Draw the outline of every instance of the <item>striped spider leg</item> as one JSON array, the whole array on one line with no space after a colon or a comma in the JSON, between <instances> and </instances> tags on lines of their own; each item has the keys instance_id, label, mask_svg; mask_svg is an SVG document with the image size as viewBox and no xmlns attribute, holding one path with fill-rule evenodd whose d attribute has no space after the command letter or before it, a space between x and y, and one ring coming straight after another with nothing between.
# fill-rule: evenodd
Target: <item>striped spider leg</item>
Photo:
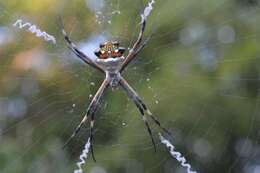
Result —
<instances>
[{"instance_id":1,"label":"striped spider leg","mask_svg":"<svg viewBox=\"0 0 260 173\"><path fill-rule=\"evenodd\" d=\"M64 26L61 18L60 17L58 22L59 24L63 35L69 49L79 58L84 62L94 68L102 72L103 73L104 73L103 69L93 60L77 48L75 44L73 43L69 37L69 36L66 32L64 28Z\"/></svg>"},{"instance_id":2,"label":"striped spider leg","mask_svg":"<svg viewBox=\"0 0 260 173\"><path fill-rule=\"evenodd\" d=\"M109 84L107 80L105 79L98 90L93 98L90 103L87 110L85 115L84 116L82 120L72 134L69 139L68 139L64 145L64 147L76 136L82 127L87 121L90 116L90 148L92 155L93 160L96 161L94 154L93 147L93 131L95 118L95 114L100 103L100 101L103 95L104 95L104 91L105 91Z\"/></svg>"},{"instance_id":3,"label":"striped spider leg","mask_svg":"<svg viewBox=\"0 0 260 173\"><path fill-rule=\"evenodd\" d=\"M131 98L140 112L142 116L142 118L146 126L152 141L154 148L155 152L156 151L156 147L155 142L153 138L152 132L150 127L149 126L145 113L152 119L154 123L158 126L166 133L170 135L170 133L167 129L163 127L157 117L153 115L151 111L149 110L140 97L136 92L128 83L125 79L121 78L120 83L121 87L125 90L129 98Z\"/></svg>"},{"instance_id":4,"label":"striped spider leg","mask_svg":"<svg viewBox=\"0 0 260 173\"><path fill-rule=\"evenodd\" d=\"M121 73L125 68L137 55L145 46L149 39L149 38L145 41L142 43L144 33L146 25L146 19L144 18L141 23L140 26L141 24L141 26L138 37L133 46L130 50L124 61L122 66L120 70Z\"/></svg>"}]
</instances>

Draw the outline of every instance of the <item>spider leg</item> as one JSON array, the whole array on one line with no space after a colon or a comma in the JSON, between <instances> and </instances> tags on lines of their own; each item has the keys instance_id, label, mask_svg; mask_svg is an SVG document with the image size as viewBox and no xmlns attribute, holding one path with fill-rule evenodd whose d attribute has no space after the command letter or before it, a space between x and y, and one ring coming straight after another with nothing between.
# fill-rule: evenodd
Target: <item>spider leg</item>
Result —
<instances>
[{"instance_id":1,"label":"spider leg","mask_svg":"<svg viewBox=\"0 0 260 173\"><path fill-rule=\"evenodd\" d=\"M92 159L96 162L95 156L94 153L93 144L93 140L94 134L93 136L94 123L95 113L93 112L91 116L90 129L90 148L92 156Z\"/></svg>"},{"instance_id":2,"label":"spider leg","mask_svg":"<svg viewBox=\"0 0 260 173\"><path fill-rule=\"evenodd\" d=\"M88 118L88 114L85 114L81 122L80 123L73 132L71 136L69 138L65 143L63 146L64 149L72 140L79 132L82 126L84 125Z\"/></svg>"},{"instance_id":3,"label":"spider leg","mask_svg":"<svg viewBox=\"0 0 260 173\"><path fill-rule=\"evenodd\" d=\"M68 48L79 58L86 63L92 67L93 67L104 73L103 69L94 62L91 58L86 55L76 47L76 46L71 40L65 30L64 27L63 23L61 18L59 18L59 25L61 29L61 30L66 42L67 42Z\"/></svg>"},{"instance_id":4,"label":"spider leg","mask_svg":"<svg viewBox=\"0 0 260 173\"><path fill-rule=\"evenodd\" d=\"M156 151L156 147L152 132L147 120L145 113L144 114L145 109L143 109L143 107L140 103L138 99L138 97L136 93L126 81L122 78L120 82L120 84L124 90L125 90L127 94L133 101L139 110L142 116L142 118L146 126L148 132L150 136L152 143L154 147L155 152Z\"/></svg>"},{"instance_id":5,"label":"spider leg","mask_svg":"<svg viewBox=\"0 0 260 173\"><path fill-rule=\"evenodd\" d=\"M90 147L92 155L93 160L96 161L94 154L93 147L93 134L94 120L95 114L99 105L101 97L103 96L104 92L108 85L109 84L107 80L105 79L96 93L88 107L87 112L80 123L74 131L73 133L67 141L64 146L65 147L78 133L83 125L87 121L89 116L91 116L90 127Z\"/></svg>"},{"instance_id":6,"label":"spider leg","mask_svg":"<svg viewBox=\"0 0 260 173\"><path fill-rule=\"evenodd\" d=\"M158 127L160 128L166 133L171 136L171 134L166 128L162 126L160 122L156 116L152 114L152 113L147 107L138 95L137 96L136 95L137 99L142 106L142 107L151 118Z\"/></svg>"},{"instance_id":7,"label":"spider leg","mask_svg":"<svg viewBox=\"0 0 260 173\"><path fill-rule=\"evenodd\" d=\"M147 44L150 40L151 39L151 35L150 37L146 38L140 45L132 54L131 56L133 57L127 61L125 59L125 61L122 66L120 70L121 73L127 66L138 54Z\"/></svg>"},{"instance_id":8,"label":"spider leg","mask_svg":"<svg viewBox=\"0 0 260 173\"><path fill-rule=\"evenodd\" d=\"M122 78L120 83L123 87L129 94L130 96L131 94L131 98L133 98L137 104L139 104L138 108L140 107L143 111L143 112L145 111L148 115L158 127L166 133L171 136L171 134L166 128L162 126L160 122L156 116L152 114L152 113L147 107L139 96L134 90L127 82L126 80Z\"/></svg>"},{"instance_id":9,"label":"spider leg","mask_svg":"<svg viewBox=\"0 0 260 173\"><path fill-rule=\"evenodd\" d=\"M141 22L141 26L138 37L132 48L130 49L129 53L126 57L124 61L120 71L122 71L136 56L139 53L146 43L145 44L141 44L142 42L145 29L146 25L146 19L144 18Z\"/></svg>"}]
</instances>

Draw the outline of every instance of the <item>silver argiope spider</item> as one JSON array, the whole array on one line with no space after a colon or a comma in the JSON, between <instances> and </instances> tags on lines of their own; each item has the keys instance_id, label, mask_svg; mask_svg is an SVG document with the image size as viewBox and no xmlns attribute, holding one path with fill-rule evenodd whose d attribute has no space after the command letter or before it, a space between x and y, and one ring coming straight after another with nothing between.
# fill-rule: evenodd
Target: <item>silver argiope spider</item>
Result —
<instances>
[{"instance_id":1,"label":"silver argiope spider","mask_svg":"<svg viewBox=\"0 0 260 173\"><path fill-rule=\"evenodd\" d=\"M118 42L107 42L100 44L100 47L94 53L98 58L94 60L90 58L78 49L75 44L71 41L64 28L63 24L61 24L63 34L67 43L69 49L79 58L92 67L100 71L105 74L105 78L103 82L90 103L86 112L82 120L73 133L67 141L64 146L66 146L77 134L80 130L83 124L90 118L90 148L92 155L93 160L96 161L94 154L93 147L93 131L95 114L97 110L100 100L108 86L111 86L113 91L120 86L124 89L127 94L133 101L140 112L149 134L155 151L156 151L156 147L152 132L147 120L145 113L152 119L154 123L158 125L164 132L170 134L168 130L161 126L161 124L158 119L154 116L141 99L135 91L127 82L121 75L121 73L126 67L137 55L145 46L148 42L149 38L142 42L143 36L146 24L146 19L144 18L141 23L139 35L136 41L126 57L122 56L126 48L120 47Z\"/></svg>"}]
</instances>

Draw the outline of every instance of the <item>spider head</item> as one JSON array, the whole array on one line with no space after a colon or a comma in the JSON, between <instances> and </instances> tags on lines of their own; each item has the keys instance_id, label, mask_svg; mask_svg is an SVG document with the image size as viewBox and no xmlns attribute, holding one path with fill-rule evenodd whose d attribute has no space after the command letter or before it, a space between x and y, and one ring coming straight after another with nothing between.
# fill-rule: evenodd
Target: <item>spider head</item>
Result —
<instances>
[{"instance_id":1,"label":"spider head","mask_svg":"<svg viewBox=\"0 0 260 173\"><path fill-rule=\"evenodd\" d=\"M94 52L97 57L101 59L113 58L117 58L122 56L125 50L125 48L121 47L119 47L119 43L117 42L103 42L105 43L101 43L99 48Z\"/></svg>"}]
</instances>

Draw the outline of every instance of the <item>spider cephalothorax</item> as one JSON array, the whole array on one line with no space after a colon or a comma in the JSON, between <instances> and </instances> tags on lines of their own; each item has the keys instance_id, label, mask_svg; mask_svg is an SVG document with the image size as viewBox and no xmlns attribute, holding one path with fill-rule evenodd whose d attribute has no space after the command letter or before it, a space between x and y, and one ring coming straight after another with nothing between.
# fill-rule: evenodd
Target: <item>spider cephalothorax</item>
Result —
<instances>
[{"instance_id":1,"label":"spider cephalothorax","mask_svg":"<svg viewBox=\"0 0 260 173\"><path fill-rule=\"evenodd\" d=\"M96 50L95 53L96 56L101 59L114 58L121 57L123 54L125 50L125 48L121 47L119 47L119 43L117 42L112 42L108 41L110 42L105 42L101 44L100 45L99 49Z\"/></svg>"}]
</instances>

